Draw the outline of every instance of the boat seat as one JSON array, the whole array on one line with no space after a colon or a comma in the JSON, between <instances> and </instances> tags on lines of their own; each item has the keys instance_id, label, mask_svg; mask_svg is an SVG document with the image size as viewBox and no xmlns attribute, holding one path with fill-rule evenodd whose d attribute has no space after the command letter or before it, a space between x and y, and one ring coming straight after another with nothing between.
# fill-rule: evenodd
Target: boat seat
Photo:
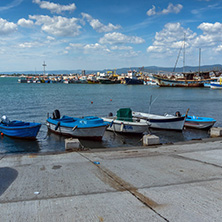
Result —
<instances>
[{"instance_id":1,"label":"boat seat","mask_svg":"<svg viewBox=\"0 0 222 222\"><path fill-rule=\"evenodd\" d=\"M122 108L118 110L117 113L117 120L127 121L129 122L133 122L132 114L132 110L129 108Z\"/></svg>"},{"instance_id":2,"label":"boat seat","mask_svg":"<svg viewBox=\"0 0 222 222\"><path fill-rule=\"evenodd\" d=\"M29 124L30 123L26 123L21 121L12 121L7 125L10 126L28 126Z\"/></svg>"},{"instance_id":3,"label":"boat seat","mask_svg":"<svg viewBox=\"0 0 222 222\"><path fill-rule=\"evenodd\" d=\"M62 116L64 117L61 119L59 119L63 122L73 122L77 120L74 120L74 118L66 116Z\"/></svg>"}]
</instances>

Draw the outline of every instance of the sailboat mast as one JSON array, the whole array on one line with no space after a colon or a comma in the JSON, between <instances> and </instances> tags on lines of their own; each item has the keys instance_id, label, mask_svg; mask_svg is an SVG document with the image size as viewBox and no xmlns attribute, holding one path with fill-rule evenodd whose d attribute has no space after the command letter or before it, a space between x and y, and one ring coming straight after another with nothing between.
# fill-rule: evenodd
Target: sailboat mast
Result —
<instances>
[{"instance_id":1,"label":"sailboat mast","mask_svg":"<svg viewBox=\"0 0 222 222\"><path fill-rule=\"evenodd\" d=\"M183 57L183 72L185 72L185 36L186 34L184 32L184 44Z\"/></svg>"},{"instance_id":2,"label":"sailboat mast","mask_svg":"<svg viewBox=\"0 0 222 222\"><path fill-rule=\"evenodd\" d=\"M200 70L201 58L201 48L199 48L199 76L200 74Z\"/></svg>"}]
</instances>

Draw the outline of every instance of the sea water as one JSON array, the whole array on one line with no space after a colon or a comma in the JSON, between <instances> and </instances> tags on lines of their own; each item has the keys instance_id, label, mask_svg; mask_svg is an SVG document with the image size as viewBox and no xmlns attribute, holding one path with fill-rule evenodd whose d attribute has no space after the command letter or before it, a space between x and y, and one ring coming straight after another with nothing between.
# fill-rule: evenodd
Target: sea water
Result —
<instances>
[{"instance_id":1,"label":"sea water","mask_svg":"<svg viewBox=\"0 0 222 222\"><path fill-rule=\"evenodd\" d=\"M212 117L217 120L215 126L222 126L221 114L222 90L213 90L209 88L164 88L156 86L140 85L133 85L113 84L109 85L103 84L61 84L63 83L50 84L18 83L17 78L9 77L4 78L0 78L0 116L7 115L10 120L19 120L43 123L36 141L29 141L9 138L5 136L0 137L0 153L31 152L46 152L50 151L55 152L65 150L65 138L54 134L48 133L46 125L47 114L51 115L55 109L59 110L61 115L65 115L79 117L93 115L101 117L105 117L111 112L115 115L118 108L130 108L136 111L149 112L162 115L166 113L173 114L178 110L184 115L189 107L189 115ZM111 132L105 132L102 142L84 141L80 141L84 146L90 148L102 148L110 147L114 149L117 147L142 145L142 136L131 136L115 134ZM178 132L158 130L151 130L151 132L160 137L160 143L168 143L209 137L208 131L186 129L182 132Z\"/></svg>"}]
</instances>

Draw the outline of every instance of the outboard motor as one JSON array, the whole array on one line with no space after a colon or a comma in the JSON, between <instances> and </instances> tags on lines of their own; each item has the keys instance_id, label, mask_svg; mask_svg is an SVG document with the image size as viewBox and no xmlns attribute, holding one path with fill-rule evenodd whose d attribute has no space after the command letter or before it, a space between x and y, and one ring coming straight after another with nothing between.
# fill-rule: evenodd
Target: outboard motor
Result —
<instances>
[{"instance_id":1,"label":"outboard motor","mask_svg":"<svg viewBox=\"0 0 222 222\"><path fill-rule=\"evenodd\" d=\"M6 115L3 115L1 118L1 122L4 124L8 125L10 122L10 121Z\"/></svg>"},{"instance_id":2,"label":"outboard motor","mask_svg":"<svg viewBox=\"0 0 222 222\"><path fill-rule=\"evenodd\" d=\"M60 119L60 114L59 110L54 110L53 115L53 119Z\"/></svg>"},{"instance_id":3,"label":"outboard motor","mask_svg":"<svg viewBox=\"0 0 222 222\"><path fill-rule=\"evenodd\" d=\"M178 110L175 114L175 116L180 117L181 117L181 114Z\"/></svg>"}]
</instances>

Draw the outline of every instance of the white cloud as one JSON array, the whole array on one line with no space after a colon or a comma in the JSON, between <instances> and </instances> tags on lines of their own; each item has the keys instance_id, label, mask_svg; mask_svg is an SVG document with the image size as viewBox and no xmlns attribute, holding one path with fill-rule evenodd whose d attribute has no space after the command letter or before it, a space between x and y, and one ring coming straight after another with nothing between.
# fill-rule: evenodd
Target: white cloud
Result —
<instances>
[{"instance_id":1,"label":"white cloud","mask_svg":"<svg viewBox=\"0 0 222 222\"><path fill-rule=\"evenodd\" d=\"M62 5L51 2L38 0L33 0L33 2L39 5L41 9L46 9L50 10L51 13L55 13L59 14L65 11L73 11L77 8L76 7L74 3L67 5Z\"/></svg>"},{"instance_id":2,"label":"white cloud","mask_svg":"<svg viewBox=\"0 0 222 222\"><path fill-rule=\"evenodd\" d=\"M92 28L98 32L110 32L121 28L121 26L120 25L116 25L116 26L110 23L107 25L102 24L98 19L94 19L93 17L86 13L81 13L83 18L84 18L88 21Z\"/></svg>"},{"instance_id":3,"label":"white cloud","mask_svg":"<svg viewBox=\"0 0 222 222\"><path fill-rule=\"evenodd\" d=\"M0 35L6 35L14 32L17 31L17 26L16 24L12 22L8 22L7 20L0 18Z\"/></svg>"},{"instance_id":4,"label":"white cloud","mask_svg":"<svg viewBox=\"0 0 222 222\"><path fill-rule=\"evenodd\" d=\"M157 14L156 13L156 8L153 4L152 7L152 8L147 11L147 15L150 16Z\"/></svg>"},{"instance_id":5,"label":"white cloud","mask_svg":"<svg viewBox=\"0 0 222 222\"><path fill-rule=\"evenodd\" d=\"M74 43L70 43L68 48L67 46L66 49L67 50L71 51L73 50L77 50L82 51L86 54L93 53L99 54L98 53L104 52L106 53L111 51L105 46L98 43L92 44L86 44Z\"/></svg>"},{"instance_id":6,"label":"white cloud","mask_svg":"<svg viewBox=\"0 0 222 222\"><path fill-rule=\"evenodd\" d=\"M202 23L198 26L198 30L199 29L203 31L203 35L198 36L195 40L194 45L198 47L206 47L213 46L217 47L220 42L221 44L222 40L222 23L216 22L214 24L212 23Z\"/></svg>"},{"instance_id":7,"label":"white cloud","mask_svg":"<svg viewBox=\"0 0 222 222\"><path fill-rule=\"evenodd\" d=\"M31 48L36 47L41 45L37 42L25 42L18 45L20 48Z\"/></svg>"},{"instance_id":8,"label":"white cloud","mask_svg":"<svg viewBox=\"0 0 222 222\"><path fill-rule=\"evenodd\" d=\"M19 25L23 27L28 27L26 28L32 27L34 23L33 22L32 20L27 20L23 18L21 19L19 19L17 23Z\"/></svg>"},{"instance_id":9,"label":"white cloud","mask_svg":"<svg viewBox=\"0 0 222 222\"><path fill-rule=\"evenodd\" d=\"M100 38L99 43L104 44L122 44L129 43L136 44L140 44L145 42L145 40L139 37L133 36L127 36L121 33L115 32L111 33L108 33L103 36L105 37Z\"/></svg>"},{"instance_id":10,"label":"white cloud","mask_svg":"<svg viewBox=\"0 0 222 222\"><path fill-rule=\"evenodd\" d=\"M100 51L109 52L110 51L107 47L102 45L98 43L94 43L96 44L88 44L84 46L85 51L87 52L91 51L98 52L98 49Z\"/></svg>"},{"instance_id":11,"label":"white cloud","mask_svg":"<svg viewBox=\"0 0 222 222\"><path fill-rule=\"evenodd\" d=\"M168 9L163 9L161 14L166 14L173 13L177 14L182 10L183 6L180 4L175 5L175 6L171 3L170 2L167 8Z\"/></svg>"},{"instance_id":12,"label":"white cloud","mask_svg":"<svg viewBox=\"0 0 222 222\"><path fill-rule=\"evenodd\" d=\"M76 49L83 49L84 45L80 43L71 43L68 45L70 46L65 49L70 50L71 48Z\"/></svg>"},{"instance_id":13,"label":"white cloud","mask_svg":"<svg viewBox=\"0 0 222 222\"><path fill-rule=\"evenodd\" d=\"M41 28L44 32L51 34L49 35L62 36L78 36L80 33L81 26L77 24L79 20L76 18L69 18L58 16L51 17L42 15L35 15L33 16L29 16L30 19L36 20L35 24L38 25L42 25Z\"/></svg>"},{"instance_id":14,"label":"white cloud","mask_svg":"<svg viewBox=\"0 0 222 222\"><path fill-rule=\"evenodd\" d=\"M0 7L0 11L4 11L8 10L17 6L23 2L23 0L16 0L12 1L12 2L5 6Z\"/></svg>"},{"instance_id":15,"label":"white cloud","mask_svg":"<svg viewBox=\"0 0 222 222\"><path fill-rule=\"evenodd\" d=\"M171 3L170 2L167 8L168 9L163 9L162 11L158 12L156 12L156 8L153 4L152 8L147 11L147 15L150 16L158 14L159 15L164 14L168 14L172 13L177 14L182 10L183 6L180 4L174 5Z\"/></svg>"},{"instance_id":16,"label":"white cloud","mask_svg":"<svg viewBox=\"0 0 222 222\"><path fill-rule=\"evenodd\" d=\"M220 33L221 35L222 31L222 23L216 22L214 24L210 23L203 23L198 26L199 30L200 28L204 33L205 34Z\"/></svg>"},{"instance_id":17,"label":"white cloud","mask_svg":"<svg viewBox=\"0 0 222 222\"><path fill-rule=\"evenodd\" d=\"M214 50L217 52L222 52L222 45L220 45Z\"/></svg>"},{"instance_id":18,"label":"white cloud","mask_svg":"<svg viewBox=\"0 0 222 222\"><path fill-rule=\"evenodd\" d=\"M194 40L196 36L196 33L194 33L188 28L189 29L185 29L179 24L181 23L167 23L162 31L156 33L155 38L155 39L152 46L150 46L147 48L147 52L158 52L156 53L163 52L168 52L174 49L176 49L180 48L183 44L184 37L184 33L185 33L186 41L186 47L188 47L192 44L190 42Z\"/></svg>"},{"instance_id":19,"label":"white cloud","mask_svg":"<svg viewBox=\"0 0 222 222\"><path fill-rule=\"evenodd\" d=\"M205 23L200 24L197 28L201 30L203 33L198 35L189 29L186 29L181 26L180 23L169 23L164 26L163 30L156 33L155 38L152 45L147 48L148 55L152 58L158 59L164 61L168 61L168 63L172 63L176 61L176 57L179 53L179 49L183 46L184 42L184 32L185 34L186 62L190 65L196 65L198 62L198 58L197 54L198 52L198 48L202 48L202 62L206 64L210 62L214 63L221 57L222 49L222 23L217 22L213 23ZM175 59L173 62L173 58Z\"/></svg>"},{"instance_id":20,"label":"white cloud","mask_svg":"<svg viewBox=\"0 0 222 222\"><path fill-rule=\"evenodd\" d=\"M130 46L111 46L111 49L114 50L131 50L134 48Z\"/></svg>"},{"instance_id":21,"label":"white cloud","mask_svg":"<svg viewBox=\"0 0 222 222\"><path fill-rule=\"evenodd\" d=\"M55 38L51 36L47 36L47 40L52 41L56 40L55 39Z\"/></svg>"}]
</instances>

